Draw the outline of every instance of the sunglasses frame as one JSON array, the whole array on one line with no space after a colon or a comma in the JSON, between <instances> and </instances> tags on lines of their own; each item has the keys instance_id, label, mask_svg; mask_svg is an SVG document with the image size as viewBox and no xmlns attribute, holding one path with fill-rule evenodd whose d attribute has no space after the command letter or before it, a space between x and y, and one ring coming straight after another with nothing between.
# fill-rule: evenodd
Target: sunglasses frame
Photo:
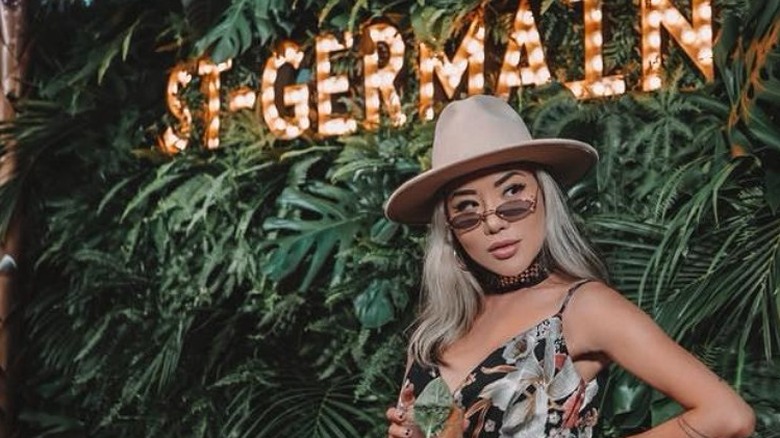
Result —
<instances>
[{"instance_id":1,"label":"sunglasses frame","mask_svg":"<svg viewBox=\"0 0 780 438\"><path fill-rule=\"evenodd\" d=\"M481 213L477 213L471 212L458 214L452 217L447 216L447 225L451 230L461 232L467 232L475 229L486 220L489 215L494 214L501 219L511 223L519 221L526 218L535 211L538 197L539 186L538 185L533 199L527 200L524 199L507 201L499 205L495 208ZM512 203L518 203L520 202L525 202L530 204L524 214L515 218L507 218L500 212L501 208ZM453 226L452 219L465 215L475 215L478 219L473 226L461 228Z\"/></svg>"}]
</instances>

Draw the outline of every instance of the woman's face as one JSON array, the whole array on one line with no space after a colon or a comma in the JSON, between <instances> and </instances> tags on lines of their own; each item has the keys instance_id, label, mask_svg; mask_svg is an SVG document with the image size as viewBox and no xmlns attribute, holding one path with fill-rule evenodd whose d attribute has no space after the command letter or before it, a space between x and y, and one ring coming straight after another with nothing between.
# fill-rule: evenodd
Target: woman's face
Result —
<instances>
[{"instance_id":1,"label":"woman's face","mask_svg":"<svg viewBox=\"0 0 780 438\"><path fill-rule=\"evenodd\" d=\"M537 179L531 171L518 168L509 168L494 172L480 175L455 185L446 197L446 209L448 221L453 234L467 254L476 262L485 268L499 275L512 276L519 274L531 264L539 252L545 239L545 213L542 195ZM471 217L461 216L471 213Z\"/></svg>"}]
</instances>

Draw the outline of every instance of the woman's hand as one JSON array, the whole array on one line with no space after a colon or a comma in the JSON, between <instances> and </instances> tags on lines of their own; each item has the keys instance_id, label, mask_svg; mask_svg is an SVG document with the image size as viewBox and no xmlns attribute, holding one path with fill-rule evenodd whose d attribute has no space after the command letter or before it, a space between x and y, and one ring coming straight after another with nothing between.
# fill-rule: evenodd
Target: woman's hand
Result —
<instances>
[{"instance_id":1,"label":"woman's hand","mask_svg":"<svg viewBox=\"0 0 780 438\"><path fill-rule=\"evenodd\" d=\"M388 430L388 438L424 438L422 431L415 424L413 420L413 412L412 408L415 400L413 384L407 382L404 386L400 394L398 403L396 407L390 407L386 412L386 416L390 424Z\"/></svg>"}]
</instances>

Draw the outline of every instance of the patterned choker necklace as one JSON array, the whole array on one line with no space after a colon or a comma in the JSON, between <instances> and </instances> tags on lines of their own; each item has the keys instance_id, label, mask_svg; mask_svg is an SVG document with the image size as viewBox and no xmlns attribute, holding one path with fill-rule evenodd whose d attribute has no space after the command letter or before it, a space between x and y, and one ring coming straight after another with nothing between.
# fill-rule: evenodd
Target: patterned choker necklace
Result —
<instances>
[{"instance_id":1,"label":"patterned choker necklace","mask_svg":"<svg viewBox=\"0 0 780 438\"><path fill-rule=\"evenodd\" d=\"M468 267L482 287L485 295L498 295L537 285L549 277L549 269L538 258L533 261L531 265L518 275L512 276L502 276L486 269L475 262L469 260Z\"/></svg>"}]
</instances>

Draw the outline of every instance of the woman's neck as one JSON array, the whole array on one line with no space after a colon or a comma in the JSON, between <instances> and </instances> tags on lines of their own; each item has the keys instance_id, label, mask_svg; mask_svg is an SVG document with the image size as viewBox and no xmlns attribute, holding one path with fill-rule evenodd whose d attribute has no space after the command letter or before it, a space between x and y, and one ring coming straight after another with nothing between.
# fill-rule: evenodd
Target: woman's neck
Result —
<instances>
[{"instance_id":1,"label":"woman's neck","mask_svg":"<svg viewBox=\"0 0 780 438\"><path fill-rule=\"evenodd\" d=\"M514 276L504 276L490 271L470 260L469 265L470 270L482 288L485 295L497 295L509 293L522 289L534 286L548 278L550 272L548 267L537 257L525 270Z\"/></svg>"}]
</instances>

